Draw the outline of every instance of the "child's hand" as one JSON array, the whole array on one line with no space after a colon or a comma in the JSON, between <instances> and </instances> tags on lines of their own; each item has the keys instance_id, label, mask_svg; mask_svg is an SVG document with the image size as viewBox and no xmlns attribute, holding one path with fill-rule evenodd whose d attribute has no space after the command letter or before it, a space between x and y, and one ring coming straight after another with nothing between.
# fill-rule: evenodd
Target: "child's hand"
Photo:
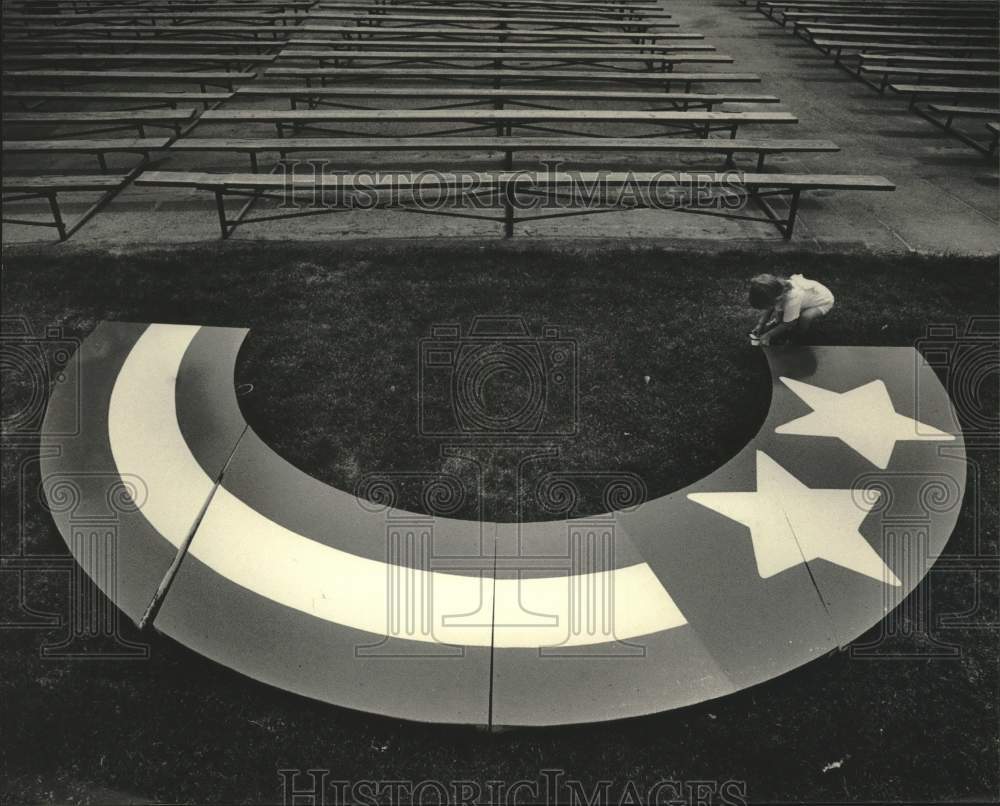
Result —
<instances>
[{"instance_id":1,"label":"child's hand","mask_svg":"<svg viewBox=\"0 0 1000 806\"><path fill-rule=\"evenodd\" d=\"M770 345L770 341L771 341L769 336L765 334L759 338L759 342L761 346L766 346Z\"/></svg>"}]
</instances>

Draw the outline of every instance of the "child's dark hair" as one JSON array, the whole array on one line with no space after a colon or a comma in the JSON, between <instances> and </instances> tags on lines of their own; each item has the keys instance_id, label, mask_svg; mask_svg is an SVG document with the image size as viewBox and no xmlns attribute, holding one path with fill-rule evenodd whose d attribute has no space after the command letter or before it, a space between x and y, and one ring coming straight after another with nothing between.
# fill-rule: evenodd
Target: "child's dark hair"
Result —
<instances>
[{"instance_id":1,"label":"child's dark hair","mask_svg":"<svg viewBox=\"0 0 1000 806\"><path fill-rule=\"evenodd\" d=\"M749 291L749 303L753 308L763 310L771 308L779 297L785 292L788 282L783 278L770 274L759 274L751 279Z\"/></svg>"}]
</instances>

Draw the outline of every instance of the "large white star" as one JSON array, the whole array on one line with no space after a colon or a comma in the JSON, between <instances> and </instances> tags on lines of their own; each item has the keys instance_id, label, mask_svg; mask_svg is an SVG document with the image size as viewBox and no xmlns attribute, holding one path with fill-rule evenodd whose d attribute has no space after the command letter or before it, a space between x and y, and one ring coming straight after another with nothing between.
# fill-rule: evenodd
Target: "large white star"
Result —
<instances>
[{"instance_id":1,"label":"large white star","mask_svg":"<svg viewBox=\"0 0 1000 806\"><path fill-rule=\"evenodd\" d=\"M778 427L775 433L833 437L839 439L879 468L887 469L896 441L925 440L953 440L955 436L900 414L895 410L885 385L881 380L876 380L850 390L840 393L781 376L781 381L814 411Z\"/></svg>"},{"instance_id":2,"label":"large white star","mask_svg":"<svg viewBox=\"0 0 1000 806\"><path fill-rule=\"evenodd\" d=\"M766 579L796 565L822 559L880 581L896 586L902 584L859 531L860 524L879 498L875 490L862 501L849 489L814 489L807 487L763 452L756 453L757 490L752 492L691 493L687 498L749 527L759 575Z\"/></svg>"}]
</instances>

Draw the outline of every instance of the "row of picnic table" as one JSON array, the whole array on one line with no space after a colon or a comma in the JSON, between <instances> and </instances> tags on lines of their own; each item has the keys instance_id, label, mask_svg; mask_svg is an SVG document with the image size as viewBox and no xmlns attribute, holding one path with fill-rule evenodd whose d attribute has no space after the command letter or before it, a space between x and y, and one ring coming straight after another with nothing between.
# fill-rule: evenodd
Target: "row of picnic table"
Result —
<instances>
[{"instance_id":1,"label":"row of picnic table","mask_svg":"<svg viewBox=\"0 0 1000 806\"><path fill-rule=\"evenodd\" d=\"M468 200L467 176L435 181L430 192L456 215L500 221L509 236L522 221L651 204L620 199L628 177L642 189L699 190L675 210L771 223L788 239L792 236L801 194L815 189L892 190L884 177L771 172L764 163L771 154L804 155L836 152L830 141L745 136L744 127L795 125L795 115L775 108L776 96L731 87L760 83L759 75L738 72L700 34L685 32L655 2L636 0L212 0L7 0L3 38L5 156L60 165L56 174L33 171L4 176L5 201L47 200L59 238L68 237L129 186L185 187L214 194L222 237L247 224L323 212L288 208L286 196L314 195L329 175L288 173L304 156L354 155L367 168L381 165L384 154L431 156L442 178L461 155L501 155L501 170L476 172L476 202L500 210L500 215L469 213L460 203ZM417 171L386 188L376 182L375 205L426 213L416 191L428 192ZM562 159L584 154L599 170L553 174L538 169L546 156ZM78 192L98 194L98 200L72 223L66 223L59 197ZM559 213L526 214L511 198L526 193L558 205ZM97 159L101 174L79 174L61 166L77 158ZM223 172L213 156L248 159L247 172ZM596 197L577 198L578 184L606 179ZM178 170L188 158L211 161L212 171ZM731 199L742 194L762 211L757 217ZM636 156L655 157L657 171L644 171ZM339 169L337 187L351 186L351 172ZM109 164L124 159L138 161L123 173ZM737 169L746 156L753 168Z\"/></svg>"},{"instance_id":2,"label":"row of picnic table","mask_svg":"<svg viewBox=\"0 0 1000 806\"><path fill-rule=\"evenodd\" d=\"M994 0L740 0L744 5L751 4L762 14L831 57L833 63L881 94L903 94L915 114L991 159L996 157L1000 122L1000 49L997 38L1000 27L1000 5Z\"/></svg>"}]
</instances>

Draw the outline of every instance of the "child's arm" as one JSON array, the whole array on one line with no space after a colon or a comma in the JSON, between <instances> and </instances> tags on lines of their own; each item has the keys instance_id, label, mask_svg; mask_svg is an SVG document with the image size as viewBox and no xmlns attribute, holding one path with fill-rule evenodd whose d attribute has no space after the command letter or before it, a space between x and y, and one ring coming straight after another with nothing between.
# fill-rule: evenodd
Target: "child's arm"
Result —
<instances>
[{"instance_id":1,"label":"child's arm","mask_svg":"<svg viewBox=\"0 0 1000 806\"><path fill-rule=\"evenodd\" d=\"M773 339L794 329L798 320L788 322L780 322L760 336L760 343L763 345L769 345Z\"/></svg>"},{"instance_id":2,"label":"child's arm","mask_svg":"<svg viewBox=\"0 0 1000 806\"><path fill-rule=\"evenodd\" d=\"M760 341L762 345L768 345L774 339L796 328L800 313L802 301L802 294L797 289L791 288L780 299L780 310L777 317L779 321L774 327L762 334Z\"/></svg>"},{"instance_id":3,"label":"child's arm","mask_svg":"<svg viewBox=\"0 0 1000 806\"><path fill-rule=\"evenodd\" d=\"M760 334L767 322L774 316L774 307L763 311L760 316L757 323L751 332L753 334Z\"/></svg>"}]
</instances>

